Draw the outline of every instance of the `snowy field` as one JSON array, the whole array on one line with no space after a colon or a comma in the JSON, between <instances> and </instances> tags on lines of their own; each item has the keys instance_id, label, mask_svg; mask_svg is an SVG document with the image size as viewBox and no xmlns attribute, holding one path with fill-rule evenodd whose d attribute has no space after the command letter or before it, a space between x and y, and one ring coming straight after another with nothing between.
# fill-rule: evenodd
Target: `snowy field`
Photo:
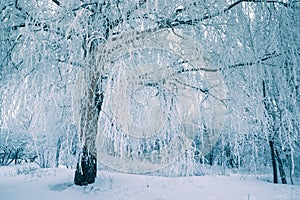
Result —
<instances>
[{"instance_id":1,"label":"snowy field","mask_svg":"<svg viewBox=\"0 0 300 200\"><path fill-rule=\"evenodd\" d=\"M192 177L185 177L173 178L126 174L104 171L99 171L97 181L93 184L86 187L81 187L72 185L74 170L61 168L51 169L41 169L35 166L29 165L20 165L22 166L0 167L0 200L7 200L83 200L142 200L178 200L182 199L187 200L218 200L300 200L300 186L286 185L276 185L268 182L262 178L258 179L253 176L249 176L234 174L223 176L215 175Z\"/></svg>"}]
</instances>

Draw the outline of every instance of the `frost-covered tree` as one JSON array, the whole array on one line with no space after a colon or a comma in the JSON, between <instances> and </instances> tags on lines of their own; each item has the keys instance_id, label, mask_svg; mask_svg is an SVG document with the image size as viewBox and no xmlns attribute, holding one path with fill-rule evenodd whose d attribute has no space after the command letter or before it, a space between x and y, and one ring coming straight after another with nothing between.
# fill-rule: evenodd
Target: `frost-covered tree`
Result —
<instances>
[{"instance_id":1,"label":"frost-covered tree","mask_svg":"<svg viewBox=\"0 0 300 200\"><path fill-rule=\"evenodd\" d=\"M224 45L228 46L232 45L232 51L226 55L232 59L226 65L233 69L224 71L225 80L227 81L231 101L229 103L233 115L238 116L235 121L229 120L231 124L229 128L236 131L232 138L231 143L234 142L234 151L239 164L251 161L252 164L247 166L255 171L257 166L261 168L271 162L274 170L274 182L278 182L277 177L277 168L278 168L282 179L282 183L286 183L286 168L289 168L291 174L294 174L295 163L299 159L295 149L299 147L296 144L299 137L299 124L296 122L299 115L299 89L298 85L299 77L299 43L297 39L299 36L299 5L296 1L282 2L267 2L256 3L256 2L244 4L241 10L232 11L232 16L237 16L229 18L230 23L235 25L226 27L224 30L227 37Z\"/></svg>"},{"instance_id":2,"label":"frost-covered tree","mask_svg":"<svg viewBox=\"0 0 300 200\"><path fill-rule=\"evenodd\" d=\"M71 93L75 77L75 73L71 66L62 62L63 56L59 53L64 50L61 45L63 40L58 38L59 32L51 32L50 27L39 28L43 26L41 20L49 25L54 26L55 19L51 19L54 15L53 4L49 1L45 2L7 1L1 3L1 91L1 127L1 131L8 131L28 133L28 137L34 142L32 149L35 153L39 157L37 161L42 166L47 166L42 163L48 162L50 167L54 163L55 149L48 149L56 146L58 138L69 134L67 130L72 126L72 102ZM42 148L41 138L49 145L47 148ZM52 152L48 156L44 156L48 152Z\"/></svg>"}]
</instances>

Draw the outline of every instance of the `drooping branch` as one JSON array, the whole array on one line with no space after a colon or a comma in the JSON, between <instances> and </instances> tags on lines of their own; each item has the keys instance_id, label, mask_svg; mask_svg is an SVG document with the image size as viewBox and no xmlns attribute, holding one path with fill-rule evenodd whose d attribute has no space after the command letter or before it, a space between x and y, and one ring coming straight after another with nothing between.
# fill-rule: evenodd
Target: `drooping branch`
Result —
<instances>
[{"instance_id":1,"label":"drooping branch","mask_svg":"<svg viewBox=\"0 0 300 200\"><path fill-rule=\"evenodd\" d=\"M18 0L15 0L14 5L15 9L16 9L20 12L21 12L23 18L26 19L29 15L30 14L26 11L24 11L24 9L19 5Z\"/></svg>"},{"instance_id":2,"label":"drooping branch","mask_svg":"<svg viewBox=\"0 0 300 200\"><path fill-rule=\"evenodd\" d=\"M144 5L147 1L148 0L139 0L133 7L133 8L127 11L126 14L126 20L130 20L129 19L134 12ZM122 16L120 17L116 20L111 23L111 28L113 28L124 22L124 18Z\"/></svg>"},{"instance_id":3,"label":"drooping branch","mask_svg":"<svg viewBox=\"0 0 300 200\"><path fill-rule=\"evenodd\" d=\"M23 36L21 35L17 38L16 39L16 40L7 52L5 56L1 62L0 65L0 69L2 69L5 62L7 60L11 57L11 54L14 49L17 45L19 41L19 39ZM14 66L18 71L18 67L19 65L15 66Z\"/></svg>"},{"instance_id":4,"label":"drooping branch","mask_svg":"<svg viewBox=\"0 0 300 200\"><path fill-rule=\"evenodd\" d=\"M289 3L283 2L282 1L270 0L238 0L225 8L222 10L218 11L214 13L209 14L205 14L203 17L194 19L184 20L179 20L178 18L171 20L163 20L163 21L159 23L159 27L164 28L174 28L180 25L196 25L201 22L206 20L214 18L223 14L227 12L238 5L244 2L247 3L269 3L278 4L283 6L287 8L293 6Z\"/></svg>"},{"instance_id":5,"label":"drooping branch","mask_svg":"<svg viewBox=\"0 0 300 200\"><path fill-rule=\"evenodd\" d=\"M271 53L267 54L255 61L242 63L238 63L233 65L228 66L227 68L229 69L239 67L247 66L251 66L262 62L265 61L269 60L269 59L277 57L281 55L281 54L276 52L275 50L273 53Z\"/></svg>"},{"instance_id":6,"label":"drooping branch","mask_svg":"<svg viewBox=\"0 0 300 200\"><path fill-rule=\"evenodd\" d=\"M56 4L58 6L62 5L61 4L61 2L57 0L52 0L52 2Z\"/></svg>"},{"instance_id":7,"label":"drooping branch","mask_svg":"<svg viewBox=\"0 0 300 200\"><path fill-rule=\"evenodd\" d=\"M136 4L133 8L133 9L127 11L126 15L126 19L128 20L134 11L137 10L144 5L147 1L148 0L139 0L138 4L137 2Z\"/></svg>"},{"instance_id":8,"label":"drooping branch","mask_svg":"<svg viewBox=\"0 0 300 200\"><path fill-rule=\"evenodd\" d=\"M25 23L20 23L22 24L15 25L11 27L12 30L16 30L20 28L24 28L25 27Z\"/></svg>"},{"instance_id":9,"label":"drooping branch","mask_svg":"<svg viewBox=\"0 0 300 200\"><path fill-rule=\"evenodd\" d=\"M83 9L88 9L88 7L92 5L96 7L98 7L98 3L96 2L92 2L90 3L86 3L79 6L73 9L72 10L72 11L76 11L85 8ZM102 3L101 6L103 5ZM92 11L91 9L90 11Z\"/></svg>"},{"instance_id":10,"label":"drooping branch","mask_svg":"<svg viewBox=\"0 0 300 200\"><path fill-rule=\"evenodd\" d=\"M29 12L26 11L19 5L18 0L15 0L14 5L15 9L22 13L22 17L24 18L24 21L23 21L19 24L14 25L9 28L11 30L17 30L20 28L24 28L24 27L29 25L38 29L33 30L35 31L43 31L50 32L54 33L58 35L63 35L61 31L59 29L55 30L50 29L51 25L44 22L41 22L41 20L32 16ZM55 0L52 1L57 5L60 6L61 4L59 1ZM29 19L30 23L23 22Z\"/></svg>"},{"instance_id":11,"label":"drooping branch","mask_svg":"<svg viewBox=\"0 0 300 200\"><path fill-rule=\"evenodd\" d=\"M177 71L177 73L181 73L196 72L200 71L211 72L215 72L220 71L226 69L230 69L239 67L250 66L266 61L272 58L274 58L280 56L281 54L274 51L273 53L269 53L261 57L255 61L245 62L235 64L227 66L227 67L214 68L210 68L198 67L186 69L185 68L181 68L181 69Z\"/></svg>"},{"instance_id":12,"label":"drooping branch","mask_svg":"<svg viewBox=\"0 0 300 200\"><path fill-rule=\"evenodd\" d=\"M3 6L1 10L0 11L1 16L2 14L5 10L9 9L9 7L13 6L13 3L10 3L10 4ZM3 21L5 17L1 20L2 21Z\"/></svg>"},{"instance_id":13,"label":"drooping branch","mask_svg":"<svg viewBox=\"0 0 300 200\"><path fill-rule=\"evenodd\" d=\"M15 4L14 5L17 10L22 11L23 11L22 7L19 6L18 1L19 0L15 0Z\"/></svg>"},{"instance_id":14,"label":"drooping branch","mask_svg":"<svg viewBox=\"0 0 300 200\"><path fill-rule=\"evenodd\" d=\"M179 84L185 86L183 87L187 87L201 92L206 95L210 92L209 91L207 88L203 88L190 84L187 83L182 81L177 78L175 78L174 81Z\"/></svg>"}]
</instances>

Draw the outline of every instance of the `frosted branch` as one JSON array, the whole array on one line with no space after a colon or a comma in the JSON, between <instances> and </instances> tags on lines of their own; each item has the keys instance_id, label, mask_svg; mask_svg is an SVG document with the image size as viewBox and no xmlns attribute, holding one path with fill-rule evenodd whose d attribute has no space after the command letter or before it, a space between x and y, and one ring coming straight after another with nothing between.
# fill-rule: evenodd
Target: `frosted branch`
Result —
<instances>
[{"instance_id":1,"label":"frosted branch","mask_svg":"<svg viewBox=\"0 0 300 200\"><path fill-rule=\"evenodd\" d=\"M164 28L173 28L182 25L198 25L200 22L220 16L240 4L244 2L247 3L265 3L263 2L270 3L275 3L283 6L289 8L287 7L291 7L291 4L280 1L266 0L268 1L256 0L239 0L235 2L222 10L211 14L207 14L200 18L185 20L179 20L178 18L171 20L169 19L161 20L161 22L159 22L159 27Z\"/></svg>"}]
</instances>

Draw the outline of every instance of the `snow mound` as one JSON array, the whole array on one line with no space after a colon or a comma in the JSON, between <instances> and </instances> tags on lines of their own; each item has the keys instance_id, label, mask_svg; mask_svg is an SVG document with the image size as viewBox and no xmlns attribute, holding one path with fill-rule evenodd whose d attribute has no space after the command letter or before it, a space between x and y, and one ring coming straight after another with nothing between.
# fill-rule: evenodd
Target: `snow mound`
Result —
<instances>
[{"instance_id":1,"label":"snow mound","mask_svg":"<svg viewBox=\"0 0 300 200\"><path fill-rule=\"evenodd\" d=\"M298 200L300 195L300 186L275 184L258 180L249 175L242 177L237 173L231 175L223 176L218 175L181 177L167 177L118 173L105 170L98 171L98 175L95 183L84 187L77 186L73 184L74 170L63 168L55 168L43 169L30 165L24 165L20 166L16 166L0 167L0 200L22 200L26 199L35 200L58 200L62 199L67 200L98 200L100 199L109 200L180 200L184 199L195 200L201 199L238 200Z\"/></svg>"}]
</instances>

